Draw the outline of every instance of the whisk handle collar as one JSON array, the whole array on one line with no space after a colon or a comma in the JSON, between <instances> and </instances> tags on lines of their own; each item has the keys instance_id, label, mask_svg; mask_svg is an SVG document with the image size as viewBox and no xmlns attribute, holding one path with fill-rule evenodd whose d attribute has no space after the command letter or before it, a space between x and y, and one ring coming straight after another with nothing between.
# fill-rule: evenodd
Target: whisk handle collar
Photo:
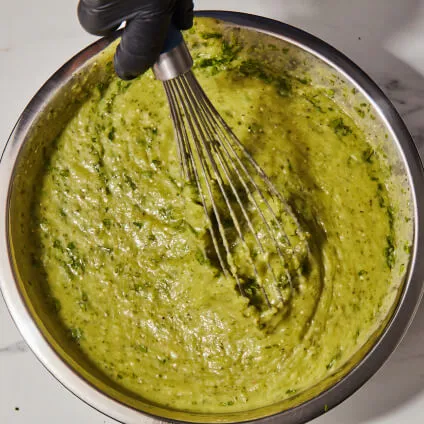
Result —
<instances>
[{"instance_id":1,"label":"whisk handle collar","mask_svg":"<svg viewBox=\"0 0 424 424\"><path fill-rule=\"evenodd\" d=\"M169 28L166 40L161 54L153 66L153 71L156 78L161 81L167 81L175 78L189 71L194 63L181 33L172 23Z\"/></svg>"}]
</instances>

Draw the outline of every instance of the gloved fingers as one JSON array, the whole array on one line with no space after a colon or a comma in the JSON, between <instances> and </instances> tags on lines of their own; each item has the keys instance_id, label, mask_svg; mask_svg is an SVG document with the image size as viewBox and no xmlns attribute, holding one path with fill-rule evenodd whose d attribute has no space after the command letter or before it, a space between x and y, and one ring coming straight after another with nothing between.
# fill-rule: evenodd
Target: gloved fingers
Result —
<instances>
[{"instance_id":1,"label":"gloved fingers","mask_svg":"<svg viewBox=\"0 0 424 424\"><path fill-rule=\"evenodd\" d=\"M112 32L121 25L122 22L134 18L141 8L147 9L152 8L156 10L157 6L161 7L175 0L156 1L151 0L80 0L78 4L78 16L81 26L88 32L95 35L106 35Z\"/></svg>"},{"instance_id":2,"label":"gloved fingers","mask_svg":"<svg viewBox=\"0 0 424 424\"><path fill-rule=\"evenodd\" d=\"M185 30L191 28L193 24L193 10L194 6L193 4L193 0L177 0L175 6L173 18L173 22L178 29Z\"/></svg>"},{"instance_id":3,"label":"gloved fingers","mask_svg":"<svg viewBox=\"0 0 424 424\"><path fill-rule=\"evenodd\" d=\"M132 20L128 22L122 36L121 41L117 49L114 62L116 71L119 77L126 80L131 79L145 72L157 59L163 47L173 12L172 8L168 8L160 12L153 13L149 11L139 12Z\"/></svg>"},{"instance_id":4,"label":"gloved fingers","mask_svg":"<svg viewBox=\"0 0 424 424\"><path fill-rule=\"evenodd\" d=\"M144 72L155 62L163 47L171 20L180 29L189 29L193 23L193 0L80 0L78 6L78 16L81 24L88 32L98 35L105 35L115 30L125 20L127 23L122 35L121 42L117 49L115 57L115 70L122 79L131 79Z\"/></svg>"}]
</instances>

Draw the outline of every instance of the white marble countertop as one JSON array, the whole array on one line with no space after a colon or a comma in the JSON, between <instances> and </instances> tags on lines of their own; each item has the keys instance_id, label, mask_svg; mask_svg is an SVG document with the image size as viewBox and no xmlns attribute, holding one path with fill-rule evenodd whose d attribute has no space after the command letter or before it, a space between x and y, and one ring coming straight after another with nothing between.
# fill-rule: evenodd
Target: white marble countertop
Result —
<instances>
[{"instance_id":1,"label":"white marble countertop","mask_svg":"<svg viewBox=\"0 0 424 424\"><path fill-rule=\"evenodd\" d=\"M345 53L373 77L394 103L404 118L422 154L424 155L424 0L242 0L197 0L197 9L221 9L245 11L281 20L306 30L322 38ZM1 150L20 113L41 84L66 60L94 39L79 28L75 12L77 1L39 0L0 1L0 148ZM113 423L113 421L83 403L59 384L43 367L29 350L12 322L2 298L0 298L0 423L7 424L39 423L88 424ZM424 306L422 305L413 324L399 347L386 364L364 387L341 405L314 421L315 424L352 424L363 423L378 424L424 423Z\"/></svg>"}]
</instances>

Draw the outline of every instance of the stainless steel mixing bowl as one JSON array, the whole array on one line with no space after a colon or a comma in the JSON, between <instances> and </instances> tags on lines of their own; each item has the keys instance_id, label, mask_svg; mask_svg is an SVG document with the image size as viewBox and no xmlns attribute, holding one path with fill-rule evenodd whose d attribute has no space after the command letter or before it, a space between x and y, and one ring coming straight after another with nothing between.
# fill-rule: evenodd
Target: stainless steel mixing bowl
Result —
<instances>
[{"instance_id":1,"label":"stainless steel mixing bowl","mask_svg":"<svg viewBox=\"0 0 424 424\"><path fill-rule=\"evenodd\" d=\"M39 291L32 285L25 264L32 259L25 257L20 247L25 243L25 226L28 221L33 180L43 163L44 150L55 138L83 100L89 87L104 80L113 71L98 64L103 51L118 35L100 40L78 54L52 76L27 106L16 125L1 156L0 171L0 266L1 290L14 321L34 353L52 374L77 396L100 411L120 421L130 424L143 422L145 414L173 421L196 422L236 422L260 420L264 422L303 423L319 415L347 398L373 375L395 348L411 321L421 298L424 261L417 260L423 253L424 232L418 231L424 218L423 169L416 149L406 127L389 101L373 81L345 56L320 40L300 30L276 21L239 13L210 11L197 14L221 19L229 30L239 31L239 27L265 46L271 42L289 46L295 54L289 66L307 71L314 83L330 87L337 100L347 112L354 116L355 104L367 103L371 113L356 123L366 132L371 143L379 146L383 149L392 168L391 194L398 199L401 209L410 219L400 224L414 246L410 254L398 252L405 255L406 274L391 294L393 304L384 320L376 326L374 334L353 358L339 370L316 386L286 401L251 411L229 414L196 414L173 410L148 402L122 390L107 379L63 338L57 325L45 309ZM274 66L279 66L278 55L273 54Z\"/></svg>"}]
</instances>

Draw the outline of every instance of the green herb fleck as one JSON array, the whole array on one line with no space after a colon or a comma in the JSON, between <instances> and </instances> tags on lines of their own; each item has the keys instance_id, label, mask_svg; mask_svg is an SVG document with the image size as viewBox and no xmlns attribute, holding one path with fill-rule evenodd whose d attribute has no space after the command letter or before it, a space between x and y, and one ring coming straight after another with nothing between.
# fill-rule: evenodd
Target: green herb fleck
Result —
<instances>
[{"instance_id":1,"label":"green herb fleck","mask_svg":"<svg viewBox=\"0 0 424 424\"><path fill-rule=\"evenodd\" d=\"M291 85L288 79L281 76L275 77L271 76L270 72L266 72L262 63L256 60L249 59L242 62L239 67L239 72L244 76L254 77L262 80L267 83L271 83L276 88L278 95L285 97L289 95L291 91Z\"/></svg>"},{"instance_id":2,"label":"green herb fleck","mask_svg":"<svg viewBox=\"0 0 424 424\"><path fill-rule=\"evenodd\" d=\"M213 74L227 68L228 65L236 58L242 47L236 44L232 44L226 41L223 41L221 55L216 57L204 58L199 61L197 65L201 68L205 68L212 67L213 69Z\"/></svg>"},{"instance_id":3,"label":"green herb fleck","mask_svg":"<svg viewBox=\"0 0 424 424\"><path fill-rule=\"evenodd\" d=\"M64 169L60 171L60 175L65 178L69 177L70 173L69 169Z\"/></svg>"},{"instance_id":4,"label":"green herb fleck","mask_svg":"<svg viewBox=\"0 0 424 424\"><path fill-rule=\"evenodd\" d=\"M311 81L310 79L306 78L297 78L297 81L302 84L305 85L309 84Z\"/></svg>"},{"instance_id":5,"label":"green herb fleck","mask_svg":"<svg viewBox=\"0 0 424 424\"><path fill-rule=\"evenodd\" d=\"M125 92L130 86L132 84L128 81L126 81L119 79L118 79L117 83L118 91L121 93Z\"/></svg>"},{"instance_id":6,"label":"green herb fleck","mask_svg":"<svg viewBox=\"0 0 424 424\"><path fill-rule=\"evenodd\" d=\"M383 194L384 192L384 186L382 183L378 183L377 186L377 197L379 201L379 206L382 208L386 207L385 206L385 199Z\"/></svg>"},{"instance_id":7,"label":"green herb fleck","mask_svg":"<svg viewBox=\"0 0 424 424\"><path fill-rule=\"evenodd\" d=\"M200 34L201 38L202 38L206 40L211 39L220 39L224 36L220 33L209 33L205 32Z\"/></svg>"},{"instance_id":8,"label":"green herb fleck","mask_svg":"<svg viewBox=\"0 0 424 424\"><path fill-rule=\"evenodd\" d=\"M60 240L56 239L55 239L53 243L53 247L62 251L63 251L63 248L61 243Z\"/></svg>"},{"instance_id":9,"label":"green herb fleck","mask_svg":"<svg viewBox=\"0 0 424 424\"><path fill-rule=\"evenodd\" d=\"M101 97L102 97L107 87L105 83L98 83L96 86L97 90L98 90Z\"/></svg>"},{"instance_id":10,"label":"green herb fleck","mask_svg":"<svg viewBox=\"0 0 424 424\"><path fill-rule=\"evenodd\" d=\"M290 160L291 159L287 159L287 166L289 171L291 172L293 171L293 167Z\"/></svg>"},{"instance_id":11,"label":"green herb fleck","mask_svg":"<svg viewBox=\"0 0 424 424\"><path fill-rule=\"evenodd\" d=\"M373 157L375 153L373 149L370 147L368 148L362 152L362 157L365 162L369 163L373 163Z\"/></svg>"},{"instance_id":12,"label":"green herb fleck","mask_svg":"<svg viewBox=\"0 0 424 424\"><path fill-rule=\"evenodd\" d=\"M258 61L251 59L249 59L242 62L239 67L239 72L244 76L248 76L255 77L262 80L266 82L271 82L272 79L264 70L263 64Z\"/></svg>"},{"instance_id":13,"label":"green herb fleck","mask_svg":"<svg viewBox=\"0 0 424 424\"><path fill-rule=\"evenodd\" d=\"M149 241L154 241L156 240L156 236L155 235L151 233L152 234L149 234L147 238L148 238Z\"/></svg>"},{"instance_id":14,"label":"green herb fleck","mask_svg":"<svg viewBox=\"0 0 424 424\"><path fill-rule=\"evenodd\" d=\"M108 218L104 218L102 222L104 227L108 229L110 229L112 224L112 220Z\"/></svg>"},{"instance_id":15,"label":"green herb fleck","mask_svg":"<svg viewBox=\"0 0 424 424\"><path fill-rule=\"evenodd\" d=\"M283 97L287 97L290 94L291 90L291 86L289 80L282 77L278 77L276 80L276 83L275 83L278 94Z\"/></svg>"},{"instance_id":16,"label":"green herb fleck","mask_svg":"<svg viewBox=\"0 0 424 424\"><path fill-rule=\"evenodd\" d=\"M315 110L321 113L324 113L324 111L319 104L314 98L310 98L306 97L306 100L313 106Z\"/></svg>"},{"instance_id":17,"label":"green herb fleck","mask_svg":"<svg viewBox=\"0 0 424 424\"><path fill-rule=\"evenodd\" d=\"M142 344L139 345L139 350L144 353L147 353L148 351L148 350L147 346L146 346Z\"/></svg>"},{"instance_id":18,"label":"green herb fleck","mask_svg":"<svg viewBox=\"0 0 424 424\"><path fill-rule=\"evenodd\" d=\"M259 308L262 305L263 301L262 301L260 285L258 283L255 279L247 279L247 280L243 285L243 294L249 299L250 303L251 304Z\"/></svg>"},{"instance_id":19,"label":"green herb fleck","mask_svg":"<svg viewBox=\"0 0 424 424\"><path fill-rule=\"evenodd\" d=\"M195 255L196 259L201 265L206 264L209 262L207 258L203 252L202 250L198 249Z\"/></svg>"},{"instance_id":20,"label":"green herb fleck","mask_svg":"<svg viewBox=\"0 0 424 424\"><path fill-rule=\"evenodd\" d=\"M52 304L54 309L56 313L60 312L61 308L61 303L58 299L54 298L52 300Z\"/></svg>"},{"instance_id":21,"label":"green herb fleck","mask_svg":"<svg viewBox=\"0 0 424 424\"><path fill-rule=\"evenodd\" d=\"M394 208L391 206L387 206L387 210L386 208L389 224L390 229L393 230L394 228L394 220L395 220L394 216L395 216L394 212Z\"/></svg>"},{"instance_id":22,"label":"green herb fleck","mask_svg":"<svg viewBox=\"0 0 424 424\"><path fill-rule=\"evenodd\" d=\"M124 174L124 181L129 185L132 190L136 190L137 188L137 186L130 176L126 174Z\"/></svg>"},{"instance_id":23,"label":"green herb fleck","mask_svg":"<svg viewBox=\"0 0 424 424\"><path fill-rule=\"evenodd\" d=\"M225 402L221 402L220 405L223 406L230 406L234 405L234 402L232 401L229 401Z\"/></svg>"},{"instance_id":24,"label":"green herb fleck","mask_svg":"<svg viewBox=\"0 0 424 424\"><path fill-rule=\"evenodd\" d=\"M112 127L108 134L108 138L111 142L112 141L115 139L115 134L116 130L115 127Z\"/></svg>"},{"instance_id":25,"label":"green herb fleck","mask_svg":"<svg viewBox=\"0 0 424 424\"><path fill-rule=\"evenodd\" d=\"M341 357L341 353L339 350L333 357L330 362L326 365L327 370L331 369L335 364Z\"/></svg>"},{"instance_id":26,"label":"green herb fleck","mask_svg":"<svg viewBox=\"0 0 424 424\"><path fill-rule=\"evenodd\" d=\"M344 123L343 118L336 118L330 122L330 126L339 137L343 137L348 135L352 133L352 129L347 125Z\"/></svg>"},{"instance_id":27,"label":"green herb fleck","mask_svg":"<svg viewBox=\"0 0 424 424\"><path fill-rule=\"evenodd\" d=\"M386 259L386 264L391 270L394 266L395 262L395 244L393 235L388 235L386 238L387 245L384 250L384 254Z\"/></svg>"},{"instance_id":28,"label":"green herb fleck","mask_svg":"<svg viewBox=\"0 0 424 424\"><path fill-rule=\"evenodd\" d=\"M364 110L358 107L355 107L355 110L361 118L364 118L365 117L365 113Z\"/></svg>"},{"instance_id":29,"label":"green herb fleck","mask_svg":"<svg viewBox=\"0 0 424 424\"><path fill-rule=\"evenodd\" d=\"M160 217L167 220L175 218L174 217L174 211L172 207L170 206L166 206L168 207L163 207L158 209Z\"/></svg>"},{"instance_id":30,"label":"green herb fleck","mask_svg":"<svg viewBox=\"0 0 424 424\"><path fill-rule=\"evenodd\" d=\"M79 343L81 339L83 336L83 331L79 328L71 328L70 330L70 334L72 338L75 342Z\"/></svg>"}]
</instances>

